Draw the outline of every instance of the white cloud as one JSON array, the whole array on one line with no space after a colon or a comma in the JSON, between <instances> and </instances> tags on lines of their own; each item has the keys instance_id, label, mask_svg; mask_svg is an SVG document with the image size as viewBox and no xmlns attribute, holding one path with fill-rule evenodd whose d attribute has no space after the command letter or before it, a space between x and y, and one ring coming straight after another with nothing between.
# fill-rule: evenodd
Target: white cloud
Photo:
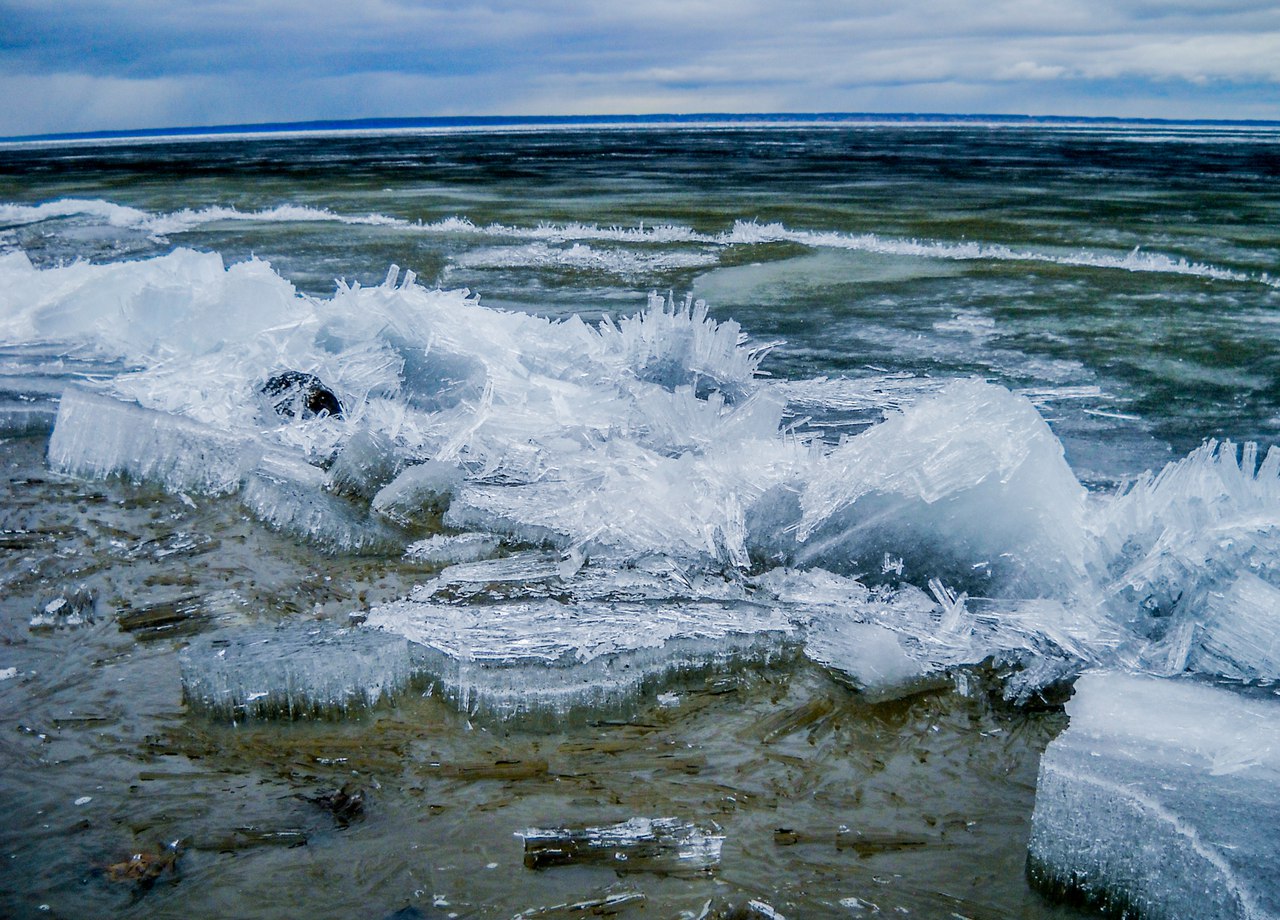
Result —
<instances>
[{"instance_id":1,"label":"white cloud","mask_svg":"<svg viewBox=\"0 0 1280 920\"><path fill-rule=\"evenodd\" d=\"M1112 106L1101 114L1144 114L1155 102L1186 117L1247 113L1280 119L1280 5L1259 0L908 0L891 7L878 0L737 0L633 0L624 4L581 0L367 0L215 0L195 6L183 0L60 0L55 14L45 0L0 0L0 20L8 24L0 54L0 134L221 122L394 115L557 113L798 109L827 110L913 108L1018 112L1049 103L1065 114Z\"/></svg>"}]
</instances>

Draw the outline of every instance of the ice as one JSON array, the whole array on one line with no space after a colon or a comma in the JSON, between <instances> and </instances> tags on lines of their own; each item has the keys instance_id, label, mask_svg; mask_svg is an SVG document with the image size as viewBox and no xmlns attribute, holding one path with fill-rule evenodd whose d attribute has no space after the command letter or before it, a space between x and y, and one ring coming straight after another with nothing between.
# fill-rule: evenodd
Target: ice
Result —
<instances>
[{"instance_id":1,"label":"ice","mask_svg":"<svg viewBox=\"0 0 1280 920\"><path fill-rule=\"evenodd\" d=\"M416 561L449 565L480 561L495 555L502 544L501 538L491 534L472 532L453 535L439 534L412 544L405 550L405 557Z\"/></svg>"},{"instance_id":2,"label":"ice","mask_svg":"<svg viewBox=\"0 0 1280 920\"><path fill-rule=\"evenodd\" d=\"M173 492L229 493L238 489L243 476L258 460L262 452L260 445L248 436L207 427L186 418L152 410L102 394L71 386L64 392L48 450L49 463L56 470L93 479L119 474L135 481L153 481Z\"/></svg>"},{"instance_id":3,"label":"ice","mask_svg":"<svg viewBox=\"0 0 1280 920\"><path fill-rule=\"evenodd\" d=\"M341 629L322 623L293 623L274 628L248 628L222 631L195 638L180 655L184 699L192 710L227 720L278 718L337 718L395 698L409 686L412 676L407 644L401 637L367 630Z\"/></svg>"},{"instance_id":4,"label":"ice","mask_svg":"<svg viewBox=\"0 0 1280 920\"><path fill-rule=\"evenodd\" d=\"M912 581L927 575L981 593L1017 597L1063 596L1085 578L1085 492L1063 459L1062 447L1030 402L1003 388L973 380L951 382L936 395L924 399L840 445L820 461L808 481L770 495L753 510L748 522L758 552L799 565L817 565L843 572L868 572L878 568L886 552L902 559Z\"/></svg>"},{"instance_id":5,"label":"ice","mask_svg":"<svg viewBox=\"0 0 1280 920\"><path fill-rule=\"evenodd\" d=\"M805 640L805 653L807 657L831 670L874 702L907 695L920 690L944 686L949 682L934 667L907 652L898 634L883 626L853 621L839 623L828 621L810 631Z\"/></svg>"},{"instance_id":6,"label":"ice","mask_svg":"<svg viewBox=\"0 0 1280 920\"><path fill-rule=\"evenodd\" d=\"M326 477L323 471L293 456L272 454L267 456L246 476L240 495L241 502L256 517L274 528L293 534L330 553L357 554L391 554L400 552L408 541L405 535L382 520L373 517L360 505L325 491Z\"/></svg>"},{"instance_id":7,"label":"ice","mask_svg":"<svg viewBox=\"0 0 1280 920\"><path fill-rule=\"evenodd\" d=\"M1029 851L1029 873L1036 884L1053 895L1080 898L1111 913L1149 917L1280 918L1280 875L1275 870L1275 854L1280 841L1280 704L1273 698L1251 697L1186 681L1111 673L1091 673L1080 678L1068 707L1070 728L1049 745L1041 764Z\"/></svg>"},{"instance_id":8,"label":"ice","mask_svg":"<svg viewBox=\"0 0 1280 920\"><path fill-rule=\"evenodd\" d=\"M1280 609L1274 602L1280 595L1280 450L1273 448L1260 465L1256 445L1209 442L1182 460L1168 465L1157 475L1143 477L1099 512L1093 524L1097 578L1105 587L1108 606L1116 620L1150 643L1143 653L1148 668L1174 674L1186 668L1243 680L1273 679L1280 676L1275 635Z\"/></svg>"},{"instance_id":9,"label":"ice","mask_svg":"<svg viewBox=\"0 0 1280 920\"><path fill-rule=\"evenodd\" d=\"M1199 628L1199 640L1190 656L1189 664L1192 670L1242 680L1276 680L1280 673L1280 589L1246 571L1222 592L1211 592L1206 602L1206 616Z\"/></svg>"},{"instance_id":10,"label":"ice","mask_svg":"<svg viewBox=\"0 0 1280 920\"><path fill-rule=\"evenodd\" d=\"M535 869L572 864L601 864L617 872L653 871L678 876L708 874L719 865L724 837L673 817L655 818L636 817L614 825L584 827L528 828L518 833L524 842L524 863L527 868Z\"/></svg>"},{"instance_id":11,"label":"ice","mask_svg":"<svg viewBox=\"0 0 1280 920\"><path fill-rule=\"evenodd\" d=\"M405 469L376 493L372 500L372 509L392 520L405 523L422 520L447 508L450 497L462 482L462 472L454 465L429 460Z\"/></svg>"},{"instance_id":12,"label":"ice","mask_svg":"<svg viewBox=\"0 0 1280 920\"><path fill-rule=\"evenodd\" d=\"M65 587L55 596L39 603L30 621L30 626L33 630L61 628L74 628L92 624L96 621L96 614L98 595L97 591L85 585Z\"/></svg>"},{"instance_id":13,"label":"ice","mask_svg":"<svg viewBox=\"0 0 1280 920\"><path fill-rule=\"evenodd\" d=\"M372 608L364 626L403 636L415 645L415 658L445 698L469 714L499 721L559 722L589 711L593 716L626 712L636 695L662 690L683 678L746 665L766 663L787 655L795 629L785 617L768 607L739 602L592 602L562 603L551 598L482 604L458 605L405 600Z\"/></svg>"}]
</instances>

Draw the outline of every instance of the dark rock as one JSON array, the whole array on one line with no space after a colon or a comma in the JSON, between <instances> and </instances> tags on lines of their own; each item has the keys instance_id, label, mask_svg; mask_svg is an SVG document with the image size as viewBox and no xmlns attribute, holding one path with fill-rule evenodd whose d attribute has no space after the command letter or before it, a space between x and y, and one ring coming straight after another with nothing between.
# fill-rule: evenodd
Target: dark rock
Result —
<instances>
[{"instance_id":1,"label":"dark rock","mask_svg":"<svg viewBox=\"0 0 1280 920\"><path fill-rule=\"evenodd\" d=\"M326 414L331 417L340 418L344 415L341 405L335 394L316 375L295 371L284 371L270 377L259 390L266 397L276 414L285 418L311 419Z\"/></svg>"}]
</instances>

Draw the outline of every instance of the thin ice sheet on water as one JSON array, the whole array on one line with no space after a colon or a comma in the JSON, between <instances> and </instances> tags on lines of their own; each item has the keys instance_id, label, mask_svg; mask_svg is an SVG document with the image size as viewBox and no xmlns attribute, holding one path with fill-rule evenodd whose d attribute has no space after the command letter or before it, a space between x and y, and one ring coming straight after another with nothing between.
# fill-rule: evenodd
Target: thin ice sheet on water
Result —
<instances>
[{"instance_id":1,"label":"thin ice sheet on water","mask_svg":"<svg viewBox=\"0 0 1280 920\"><path fill-rule=\"evenodd\" d=\"M335 718L366 709L400 694L410 684L412 673L407 644L403 638L386 633L336 627L317 623L291 623L275 628L253 627L223 630L196 638L179 654L184 698L192 709L226 720L265 718Z\"/></svg>"},{"instance_id":2,"label":"thin ice sheet on water","mask_svg":"<svg viewBox=\"0 0 1280 920\"><path fill-rule=\"evenodd\" d=\"M549 599L461 605L404 600L372 608L364 627L400 635L414 643L415 658L445 697L467 712L500 720L541 716L556 719L584 711L599 714L621 709L644 690L655 690L681 677L767 662L785 655L795 628L772 608L746 603L697 602L677 603L604 602L568 604Z\"/></svg>"},{"instance_id":3,"label":"thin ice sheet on water","mask_svg":"<svg viewBox=\"0 0 1280 920\"><path fill-rule=\"evenodd\" d=\"M1082 896L1094 905L1142 916L1216 918L1280 918L1280 879L1275 870L1275 854L1280 838L1280 703L1194 683L1112 673L1083 675L1068 706L1070 727L1047 748L1041 764L1029 851L1032 879L1052 893Z\"/></svg>"}]
</instances>

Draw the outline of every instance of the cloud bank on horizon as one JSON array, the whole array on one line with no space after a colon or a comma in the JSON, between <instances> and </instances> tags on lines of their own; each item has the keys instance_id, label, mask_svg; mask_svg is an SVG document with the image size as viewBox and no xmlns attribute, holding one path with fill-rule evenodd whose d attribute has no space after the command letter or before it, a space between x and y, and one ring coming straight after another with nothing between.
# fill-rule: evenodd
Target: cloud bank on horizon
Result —
<instances>
[{"instance_id":1,"label":"cloud bank on horizon","mask_svg":"<svg viewBox=\"0 0 1280 920\"><path fill-rule=\"evenodd\" d=\"M867 0L637 0L615 4L574 0L206 0L0 0L0 136L54 132L390 116L825 111L1043 114L1183 118L1280 118L1280 5L1270 0L905 0L894 6Z\"/></svg>"}]
</instances>

